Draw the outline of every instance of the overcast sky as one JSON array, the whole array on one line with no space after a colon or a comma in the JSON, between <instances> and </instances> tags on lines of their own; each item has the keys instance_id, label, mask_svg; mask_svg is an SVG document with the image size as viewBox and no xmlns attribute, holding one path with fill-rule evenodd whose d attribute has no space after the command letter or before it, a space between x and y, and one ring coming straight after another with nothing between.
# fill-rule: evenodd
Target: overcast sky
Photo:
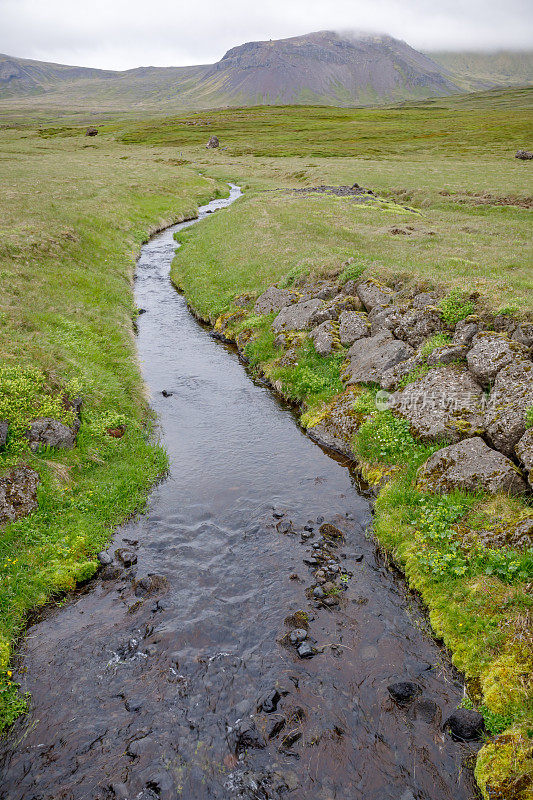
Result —
<instances>
[{"instance_id":1,"label":"overcast sky","mask_svg":"<svg viewBox=\"0 0 533 800\"><path fill-rule=\"evenodd\" d=\"M79 65L116 69L125 69L141 65L161 66L211 63L219 59L230 47L252 40L286 37L323 29L354 29L389 33L420 49L464 49L531 48L533 44L533 2L529 0L372 0L265 0L261 3L256 0L180 0L0 0L0 52L22 57Z\"/></svg>"}]
</instances>

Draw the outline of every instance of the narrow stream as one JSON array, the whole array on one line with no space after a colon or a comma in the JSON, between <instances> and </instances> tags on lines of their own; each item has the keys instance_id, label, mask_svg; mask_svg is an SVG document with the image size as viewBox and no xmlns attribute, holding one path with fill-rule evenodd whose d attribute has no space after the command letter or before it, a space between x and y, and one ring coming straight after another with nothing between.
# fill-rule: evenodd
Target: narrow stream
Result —
<instances>
[{"instance_id":1,"label":"narrow stream","mask_svg":"<svg viewBox=\"0 0 533 800\"><path fill-rule=\"evenodd\" d=\"M118 558L61 608L49 608L29 630L21 653L23 687L32 693L31 713L16 724L0 748L1 796L4 800L202 800L210 798L329 800L472 800L475 794L471 772L464 764L474 751L442 733L442 721L461 700L462 686L442 651L432 639L416 603L364 535L372 519L368 502L359 494L349 469L323 452L302 433L292 413L263 386L251 380L231 348L215 340L188 312L185 301L169 283L169 269L176 245L172 234L189 221L156 235L143 247L136 274L136 300L146 312L139 319L138 346L143 372L171 462L171 474L153 492L148 513L121 527L110 552L126 548L135 564L125 568ZM340 528L345 538L326 538L330 569L346 575L338 605L326 608L312 597L314 560L324 521ZM419 697L404 708L393 703L386 686L397 680L413 680L422 688ZM317 654L301 659L287 634L306 623L298 611L309 614L307 641ZM199 218L236 200L241 190L232 185L230 200L216 200L201 209Z\"/></svg>"}]
</instances>

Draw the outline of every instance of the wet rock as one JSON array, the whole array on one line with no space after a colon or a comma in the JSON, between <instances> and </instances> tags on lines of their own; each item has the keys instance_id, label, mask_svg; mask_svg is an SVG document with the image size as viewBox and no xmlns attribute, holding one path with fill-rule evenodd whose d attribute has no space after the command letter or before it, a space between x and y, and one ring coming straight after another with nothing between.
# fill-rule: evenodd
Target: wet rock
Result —
<instances>
[{"instance_id":1,"label":"wet rock","mask_svg":"<svg viewBox=\"0 0 533 800\"><path fill-rule=\"evenodd\" d=\"M75 446L77 431L72 428L53 418L40 418L33 421L25 435L29 442L32 450L36 450L41 446L55 447L61 449L70 449Z\"/></svg>"},{"instance_id":2,"label":"wet rock","mask_svg":"<svg viewBox=\"0 0 533 800\"><path fill-rule=\"evenodd\" d=\"M261 701L259 705L259 709L266 713L271 713L276 712L279 701L281 700L281 696L277 689L274 689L267 694Z\"/></svg>"},{"instance_id":3,"label":"wet rock","mask_svg":"<svg viewBox=\"0 0 533 800\"><path fill-rule=\"evenodd\" d=\"M383 331L375 336L356 341L348 352L350 363L348 370L348 385L359 383L379 383L384 373L399 363L406 360L413 355L413 349L404 342L395 340L388 331Z\"/></svg>"},{"instance_id":4,"label":"wet rock","mask_svg":"<svg viewBox=\"0 0 533 800\"><path fill-rule=\"evenodd\" d=\"M533 323L524 323L518 325L512 336L512 339L517 342L522 344L529 349L533 347Z\"/></svg>"},{"instance_id":5,"label":"wet rock","mask_svg":"<svg viewBox=\"0 0 533 800\"><path fill-rule=\"evenodd\" d=\"M526 432L519 440L515 447L515 452L528 474L528 478L530 486L533 487L533 428L529 428Z\"/></svg>"},{"instance_id":6,"label":"wet rock","mask_svg":"<svg viewBox=\"0 0 533 800\"><path fill-rule=\"evenodd\" d=\"M155 574L150 574L132 582L134 593L137 597L143 597L166 591L168 588L168 581L166 577Z\"/></svg>"},{"instance_id":7,"label":"wet rock","mask_svg":"<svg viewBox=\"0 0 533 800\"><path fill-rule=\"evenodd\" d=\"M174 393L171 391L164 389L161 393L163 397L167 398L173 396Z\"/></svg>"},{"instance_id":8,"label":"wet rock","mask_svg":"<svg viewBox=\"0 0 533 800\"><path fill-rule=\"evenodd\" d=\"M97 554L97 558L101 565L105 566L109 565L113 563L113 559L111 555L107 552L106 551L102 551Z\"/></svg>"},{"instance_id":9,"label":"wet rock","mask_svg":"<svg viewBox=\"0 0 533 800\"><path fill-rule=\"evenodd\" d=\"M340 602L338 597L334 596L326 596L322 601L323 606L332 607L339 605Z\"/></svg>"},{"instance_id":10,"label":"wet rock","mask_svg":"<svg viewBox=\"0 0 533 800\"><path fill-rule=\"evenodd\" d=\"M414 711L415 717L428 724L436 722L439 723L441 714L440 709L436 702L430 698L424 697L415 700Z\"/></svg>"},{"instance_id":11,"label":"wet rock","mask_svg":"<svg viewBox=\"0 0 533 800\"><path fill-rule=\"evenodd\" d=\"M357 293L360 299L367 310L370 310L376 306L388 306L392 301L394 293L390 288L374 280L366 280L357 284Z\"/></svg>"},{"instance_id":12,"label":"wet rock","mask_svg":"<svg viewBox=\"0 0 533 800\"><path fill-rule=\"evenodd\" d=\"M13 469L0 479L0 525L4 525L26 516L37 508L37 488L40 482L39 473L23 465Z\"/></svg>"},{"instance_id":13,"label":"wet rock","mask_svg":"<svg viewBox=\"0 0 533 800\"><path fill-rule=\"evenodd\" d=\"M411 702L421 691L420 687L416 684L409 681L401 681L389 685L387 689L390 695L395 702L401 705Z\"/></svg>"},{"instance_id":14,"label":"wet rock","mask_svg":"<svg viewBox=\"0 0 533 800\"><path fill-rule=\"evenodd\" d=\"M286 720L283 716L278 719L274 719L267 731L267 737L269 740L276 737L282 731L286 724Z\"/></svg>"},{"instance_id":15,"label":"wet rock","mask_svg":"<svg viewBox=\"0 0 533 800\"><path fill-rule=\"evenodd\" d=\"M281 744L281 748L287 749L293 746L302 736L302 732L294 730L284 736Z\"/></svg>"},{"instance_id":16,"label":"wet rock","mask_svg":"<svg viewBox=\"0 0 533 800\"><path fill-rule=\"evenodd\" d=\"M480 739L485 729L484 721L481 714L471 709L459 708L445 721L443 728L449 731L453 738L459 741L470 741Z\"/></svg>"},{"instance_id":17,"label":"wet rock","mask_svg":"<svg viewBox=\"0 0 533 800\"><path fill-rule=\"evenodd\" d=\"M8 422L4 421L0 421L0 447L4 447L6 445L9 426Z\"/></svg>"},{"instance_id":18,"label":"wet rock","mask_svg":"<svg viewBox=\"0 0 533 800\"><path fill-rule=\"evenodd\" d=\"M338 330L338 326L333 322L329 321L325 321L312 330L310 334L310 338L313 342L316 350L320 355L325 356L329 355L336 350L340 348L340 343Z\"/></svg>"},{"instance_id":19,"label":"wet rock","mask_svg":"<svg viewBox=\"0 0 533 800\"><path fill-rule=\"evenodd\" d=\"M505 333L483 331L475 336L472 341L472 346L467 355L467 361L469 370L481 385L487 387L493 383L500 370L514 363L524 361L528 356L527 348L517 342L513 342Z\"/></svg>"},{"instance_id":20,"label":"wet rock","mask_svg":"<svg viewBox=\"0 0 533 800\"><path fill-rule=\"evenodd\" d=\"M467 346L470 345L474 337L479 332L479 325L476 318L469 317L460 321L456 324L452 341L454 345L463 345Z\"/></svg>"},{"instance_id":21,"label":"wet rock","mask_svg":"<svg viewBox=\"0 0 533 800\"><path fill-rule=\"evenodd\" d=\"M323 523L319 529L320 534L325 537L334 538L342 538L344 534L340 529L330 523Z\"/></svg>"},{"instance_id":22,"label":"wet rock","mask_svg":"<svg viewBox=\"0 0 533 800\"><path fill-rule=\"evenodd\" d=\"M323 589L320 587L315 587L313 590L313 594L314 598L319 599L321 599L325 597L325 593Z\"/></svg>"},{"instance_id":23,"label":"wet rock","mask_svg":"<svg viewBox=\"0 0 533 800\"><path fill-rule=\"evenodd\" d=\"M115 551L115 556L127 567L131 566L137 563L137 555L133 551L126 548L120 548Z\"/></svg>"},{"instance_id":24,"label":"wet rock","mask_svg":"<svg viewBox=\"0 0 533 800\"><path fill-rule=\"evenodd\" d=\"M228 732L228 743L232 751L237 755L249 749L261 749L265 747L265 743L254 722L251 717L246 717L238 721Z\"/></svg>"},{"instance_id":25,"label":"wet rock","mask_svg":"<svg viewBox=\"0 0 533 800\"><path fill-rule=\"evenodd\" d=\"M307 637L307 631L304 629L299 628L292 630L289 636L289 639L292 645L297 645L303 642Z\"/></svg>"},{"instance_id":26,"label":"wet rock","mask_svg":"<svg viewBox=\"0 0 533 800\"><path fill-rule=\"evenodd\" d=\"M514 457L514 448L525 433L525 419L527 410L533 403L533 363L529 361L520 361L503 368L498 373L487 404L485 415L485 423L488 436L493 446L509 457Z\"/></svg>"},{"instance_id":27,"label":"wet rock","mask_svg":"<svg viewBox=\"0 0 533 800\"><path fill-rule=\"evenodd\" d=\"M283 520L276 524L276 528L279 533L287 535L288 534L295 534L295 531L292 525L292 522Z\"/></svg>"},{"instance_id":28,"label":"wet rock","mask_svg":"<svg viewBox=\"0 0 533 800\"><path fill-rule=\"evenodd\" d=\"M209 139L206 145L206 149L215 149L219 147L219 141L218 136L214 135L209 138Z\"/></svg>"},{"instance_id":29,"label":"wet rock","mask_svg":"<svg viewBox=\"0 0 533 800\"><path fill-rule=\"evenodd\" d=\"M360 339L370 335L370 323L367 315L358 311L343 311L339 317L339 337L340 341L343 346L348 346Z\"/></svg>"},{"instance_id":30,"label":"wet rock","mask_svg":"<svg viewBox=\"0 0 533 800\"><path fill-rule=\"evenodd\" d=\"M426 363L431 367L453 363L466 360L469 348L465 345L453 345L447 346L437 347L427 356Z\"/></svg>"},{"instance_id":31,"label":"wet rock","mask_svg":"<svg viewBox=\"0 0 533 800\"><path fill-rule=\"evenodd\" d=\"M307 330L314 326L314 314L322 305L322 301L317 299L311 299L306 301L297 303L282 309L278 315L274 320L272 325L273 329L276 333L292 330Z\"/></svg>"},{"instance_id":32,"label":"wet rock","mask_svg":"<svg viewBox=\"0 0 533 800\"><path fill-rule=\"evenodd\" d=\"M342 394L337 396L322 410L318 419L312 420L307 428L307 434L315 441L324 447L337 451L351 460L356 460L356 456L352 448L353 438L359 426L360 422L357 413L354 409L354 402L359 393L357 387L350 387Z\"/></svg>"},{"instance_id":33,"label":"wet rock","mask_svg":"<svg viewBox=\"0 0 533 800\"><path fill-rule=\"evenodd\" d=\"M312 658L315 654L314 650L308 642L302 642L297 649L298 656L302 659Z\"/></svg>"},{"instance_id":34,"label":"wet rock","mask_svg":"<svg viewBox=\"0 0 533 800\"><path fill-rule=\"evenodd\" d=\"M503 454L488 447L480 437L473 437L439 450L431 456L421 468L418 475L419 486L427 490L439 493L448 493L457 488L469 491L482 490L493 494L499 492L515 495L523 494L527 488L525 482L514 464Z\"/></svg>"},{"instance_id":35,"label":"wet rock","mask_svg":"<svg viewBox=\"0 0 533 800\"><path fill-rule=\"evenodd\" d=\"M298 295L293 291L286 289L282 289L275 286L271 286L259 297L254 305L254 314L265 315L282 310L282 309L291 305L298 299Z\"/></svg>"},{"instance_id":36,"label":"wet rock","mask_svg":"<svg viewBox=\"0 0 533 800\"><path fill-rule=\"evenodd\" d=\"M280 519L284 517L286 512L281 509L277 508L274 508L272 512L272 516L276 519Z\"/></svg>"},{"instance_id":37,"label":"wet rock","mask_svg":"<svg viewBox=\"0 0 533 800\"><path fill-rule=\"evenodd\" d=\"M522 160L529 160L533 159L533 153L525 150L518 150L515 155L515 158Z\"/></svg>"},{"instance_id":38,"label":"wet rock","mask_svg":"<svg viewBox=\"0 0 533 800\"><path fill-rule=\"evenodd\" d=\"M481 388L467 370L455 365L449 365L433 369L419 380L394 393L389 399L394 413L408 420L413 434L424 442L446 441L453 443L482 434L485 427L483 412L483 393Z\"/></svg>"},{"instance_id":39,"label":"wet rock","mask_svg":"<svg viewBox=\"0 0 533 800\"><path fill-rule=\"evenodd\" d=\"M405 341L414 348L418 348L421 344L434 334L441 332L445 329L445 325L442 319L442 312L434 306L430 306L420 309L415 309L405 314L400 323L395 327L394 332L397 337Z\"/></svg>"}]
</instances>

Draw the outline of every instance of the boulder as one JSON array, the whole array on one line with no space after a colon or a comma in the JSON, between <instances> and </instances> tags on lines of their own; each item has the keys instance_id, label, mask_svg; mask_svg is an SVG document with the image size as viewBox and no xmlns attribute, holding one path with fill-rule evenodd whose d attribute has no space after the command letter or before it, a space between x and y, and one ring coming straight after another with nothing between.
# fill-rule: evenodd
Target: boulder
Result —
<instances>
[{"instance_id":1,"label":"boulder","mask_svg":"<svg viewBox=\"0 0 533 800\"><path fill-rule=\"evenodd\" d=\"M507 314L497 314L494 318L493 323L493 327L496 332L502 333L506 333L511 337L517 326L517 322L511 315Z\"/></svg>"},{"instance_id":2,"label":"boulder","mask_svg":"<svg viewBox=\"0 0 533 800\"><path fill-rule=\"evenodd\" d=\"M515 452L514 448L525 433L526 429L526 422L525 418L527 410L533 403L533 364L530 360L516 361L500 370L498 373L485 410L485 424L488 436L493 446L509 457L513 457Z\"/></svg>"},{"instance_id":3,"label":"boulder","mask_svg":"<svg viewBox=\"0 0 533 800\"><path fill-rule=\"evenodd\" d=\"M437 294L433 292L423 292L418 294L413 297L412 302L413 307L417 309L421 309L429 306L433 306L437 303L439 298Z\"/></svg>"},{"instance_id":4,"label":"boulder","mask_svg":"<svg viewBox=\"0 0 533 800\"><path fill-rule=\"evenodd\" d=\"M37 487L40 482L39 473L23 465L13 469L0 479L0 525L4 525L30 514L37 506Z\"/></svg>"},{"instance_id":5,"label":"boulder","mask_svg":"<svg viewBox=\"0 0 533 800\"><path fill-rule=\"evenodd\" d=\"M383 331L374 336L362 339L355 342L348 352L350 363L348 371L348 384L365 383L379 383L384 372L410 357L413 353L413 349L406 343L394 339L389 331Z\"/></svg>"},{"instance_id":6,"label":"boulder","mask_svg":"<svg viewBox=\"0 0 533 800\"><path fill-rule=\"evenodd\" d=\"M322 446L338 452L352 460L356 460L356 456L352 448L353 438L360 424L360 419L354 408L355 401L360 391L354 387L350 387L342 394L333 399L324 409L318 419L312 420L307 428L307 434L315 441Z\"/></svg>"},{"instance_id":7,"label":"boulder","mask_svg":"<svg viewBox=\"0 0 533 800\"><path fill-rule=\"evenodd\" d=\"M493 383L499 371L503 368L514 362L527 359L528 353L527 348L517 342L511 341L506 333L484 331L475 335L472 341L472 346L467 355L468 369L482 386L487 387Z\"/></svg>"},{"instance_id":8,"label":"boulder","mask_svg":"<svg viewBox=\"0 0 533 800\"><path fill-rule=\"evenodd\" d=\"M335 350L340 348L340 343L338 330L338 326L333 321L325 321L312 330L309 336L313 342L317 353L323 356L329 355Z\"/></svg>"},{"instance_id":9,"label":"boulder","mask_svg":"<svg viewBox=\"0 0 533 800\"><path fill-rule=\"evenodd\" d=\"M0 447L4 447L6 445L9 426L8 421L0 421Z\"/></svg>"},{"instance_id":10,"label":"boulder","mask_svg":"<svg viewBox=\"0 0 533 800\"><path fill-rule=\"evenodd\" d=\"M371 336L383 330L388 330L393 331L402 321L406 310L394 305L386 307L375 306L368 316L371 323Z\"/></svg>"},{"instance_id":11,"label":"boulder","mask_svg":"<svg viewBox=\"0 0 533 800\"><path fill-rule=\"evenodd\" d=\"M343 311L338 318L339 326L339 338L342 345L347 346L362 338L366 337L370 335L370 323L367 315L362 312L354 311Z\"/></svg>"},{"instance_id":12,"label":"boulder","mask_svg":"<svg viewBox=\"0 0 533 800\"><path fill-rule=\"evenodd\" d=\"M315 299L328 300L334 298L339 292L338 284L332 281L322 281L306 282L301 288L301 300Z\"/></svg>"},{"instance_id":13,"label":"boulder","mask_svg":"<svg viewBox=\"0 0 533 800\"><path fill-rule=\"evenodd\" d=\"M465 360L468 352L468 345L461 345L453 344L440 347L437 347L427 356L426 363L431 367L441 364L448 364Z\"/></svg>"},{"instance_id":14,"label":"boulder","mask_svg":"<svg viewBox=\"0 0 533 800\"><path fill-rule=\"evenodd\" d=\"M86 130L85 136L89 137L93 137L97 135L98 135L98 129L94 127L90 126Z\"/></svg>"},{"instance_id":15,"label":"boulder","mask_svg":"<svg viewBox=\"0 0 533 800\"><path fill-rule=\"evenodd\" d=\"M452 343L455 345L463 345L467 346L471 344L472 340L479 330L479 326L478 321L470 317L458 322L455 327Z\"/></svg>"},{"instance_id":16,"label":"boulder","mask_svg":"<svg viewBox=\"0 0 533 800\"><path fill-rule=\"evenodd\" d=\"M219 147L219 141L218 136L214 135L209 138L207 145L206 143L206 149L214 149Z\"/></svg>"},{"instance_id":17,"label":"boulder","mask_svg":"<svg viewBox=\"0 0 533 800\"><path fill-rule=\"evenodd\" d=\"M380 382L381 388L388 392L393 391L397 388L401 380L406 376L424 364L424 358L419 351L405 361L399 363L393 367L385 371L382 375Z\"/></svg>"},{"instance_id":18,"label":"boulder","mask_svg":"<svg viewBox=\"0 0 533 800\"><path fill-rule=\"evenodd\" d=\"M70 449L75 446L77 430L66 425L58 420L51 418L40 418L33 421L25 435L29 442L32 450L36 450L41 446L53 447L63 449Z\"/></svg>"},{"instance_id":19,"label":"boulder","mask_svg":"<svg viewBox=\"0 0 533 800\"><path fill-rule=\"evenodd\" d=\"M255 314L264 315L279 311L284 308L293 304L298 298L297 294L287 289L282 289L275 286L271 286L257 299L253 309Z\"/></svg>"},{"instance_id":20,"label":"boulder","mask_svg":"<svg viewBox=\"0 0 533 800\"><path fill-rule=\"evenodd\" d=\"M421 689L420 686L410 681L401 681L391 684L387 688L389 693L393 700L400 705L406 704L412 701L415 697L421 693Z\"/></svg>"},{"instance_id":21,"label":"boulder","mask_svg":"<svg viewBox=\"0 0 533 800\"><path fill-rule=\"evenodd\" d=\"M533 159L533 154L532 152L521 149L516 152L515 158L522 160L529 160Z\"/></svg>"},{"instance_id":22,"label":"boulder","mask_svg":"<svg viewBox=\"0 0 533 800\"><path fill-rule=\"evenodd\" d=\"M460 708L451 714L444 724L444 729L448 730L454 739L461 741L467 741L476 740L480 738L485 729L483 716L478 712L471 709Z\"/></svg>"},{"instance_id":23,"label":"boulder","mask_svg":"<svg viewBox=\"0 0 533 800\"><path fill-rule=\"evenodd\" d=\"M512 336L513 340L518 342L522 344L529 349L533 347L533 323L523 323L518 325L514 332Z\"/></svg>"},{"instance_id":24,"label":"boulder","mask_svg":"<svg viewBox=\"0 0 533 800\"><path fill-rule=\"evenodd\" d=\"M420 469L418 476L419 487L438 493L448 493L456 488L471 491L483 490L493 494L499 492L515 495L523 494L527 486L516 466L504 455L488 447L480 437L473 437L444 448L433 454Z\"/></svg>"},{"instance_id":25,"label":"boulder","mask_svg":"<svg viewBox=\"0 0 533 800\"><path fill-rule=\"evenodd\" d=\"M370 279L358 283L356 289L359 297L365 308L369 311L376 306L387 306L392 302L394 294L393 290L375 280Z\"/></svg>"},{"instance_id":26,"label":"boulder","mask_svg":"<svg viewBox=\"0 0 533 800\"><path fill-rule=\"evenodd\" d=\"M483 392L467 370L457 365L448 365L431 370L417 381L406 386L403 390L395 392L389 399L393 412L409 421L413 435L425 442L445 441L455 443L463 439L479 435L484 432L483 406Z\"/></svg>"},{"instance_id":27,"label":"boulder","mask_svg":"<svg viewBox=\"0 0 533 800\"><path fill-rule=\"evenodd\" d=\"M442 312L434 306L426 306L425 308L419 309L414 309L405 314L400 322L394 329L395 335L415 348L419 347L426 339L435 334L443 331L446 327L442 319Z\"/></svg>"},{"instance_id":28,"label":"boulder","mask_svg":"<svg viewBox=\"0 0 533 800\"><path fill-rule=\"evenodd\" d=\"M321 300L315 299L312 299L297 303L282 309L272 324L273 330L277 333L290 330L305 330L313 327L313 317L315 313L323 304Z\"/></svg>"},{"instance_id":29,"label":"boulder","mask_svg":"<svg viewBox=\"0 0 533 800\"><path fill-rule=\"evenodd\" d=\"M516 444L515 449L516 454L523 465L528 474L529 485L533 488L533 428L529 428Z\"/></svg>"},{"instance_id":30,"label":"boulder","mask_svg":"<svg viewBox=\"0 0 533 800\"><path fill-rule=\"evenodd\" d=\"M334 298L323 303L312 316L312 325L314 326L328 320L337 320L343 312L350 311L357 311L359 305L354 297L342 295L339 295Z\"/></svg>"}]
</instances>

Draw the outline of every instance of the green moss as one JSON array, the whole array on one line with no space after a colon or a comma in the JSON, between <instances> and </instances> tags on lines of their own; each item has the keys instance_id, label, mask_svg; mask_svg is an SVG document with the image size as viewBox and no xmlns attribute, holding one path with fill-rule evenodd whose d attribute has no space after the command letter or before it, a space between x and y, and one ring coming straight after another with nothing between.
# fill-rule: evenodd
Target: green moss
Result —
<instances>
[{"instance_id":1,"label":"green moss","mask_svg":"<svg viewBox=\"0 0 533 800\"><path fill-rule=\"evenodd\" d=\"M459 290L453 290L449 295L440 302L438 307L442 310L442 320L451 327L475 312L476 307L474 302L466 297L464 293Z\"/></svg>"}]
</instances>

